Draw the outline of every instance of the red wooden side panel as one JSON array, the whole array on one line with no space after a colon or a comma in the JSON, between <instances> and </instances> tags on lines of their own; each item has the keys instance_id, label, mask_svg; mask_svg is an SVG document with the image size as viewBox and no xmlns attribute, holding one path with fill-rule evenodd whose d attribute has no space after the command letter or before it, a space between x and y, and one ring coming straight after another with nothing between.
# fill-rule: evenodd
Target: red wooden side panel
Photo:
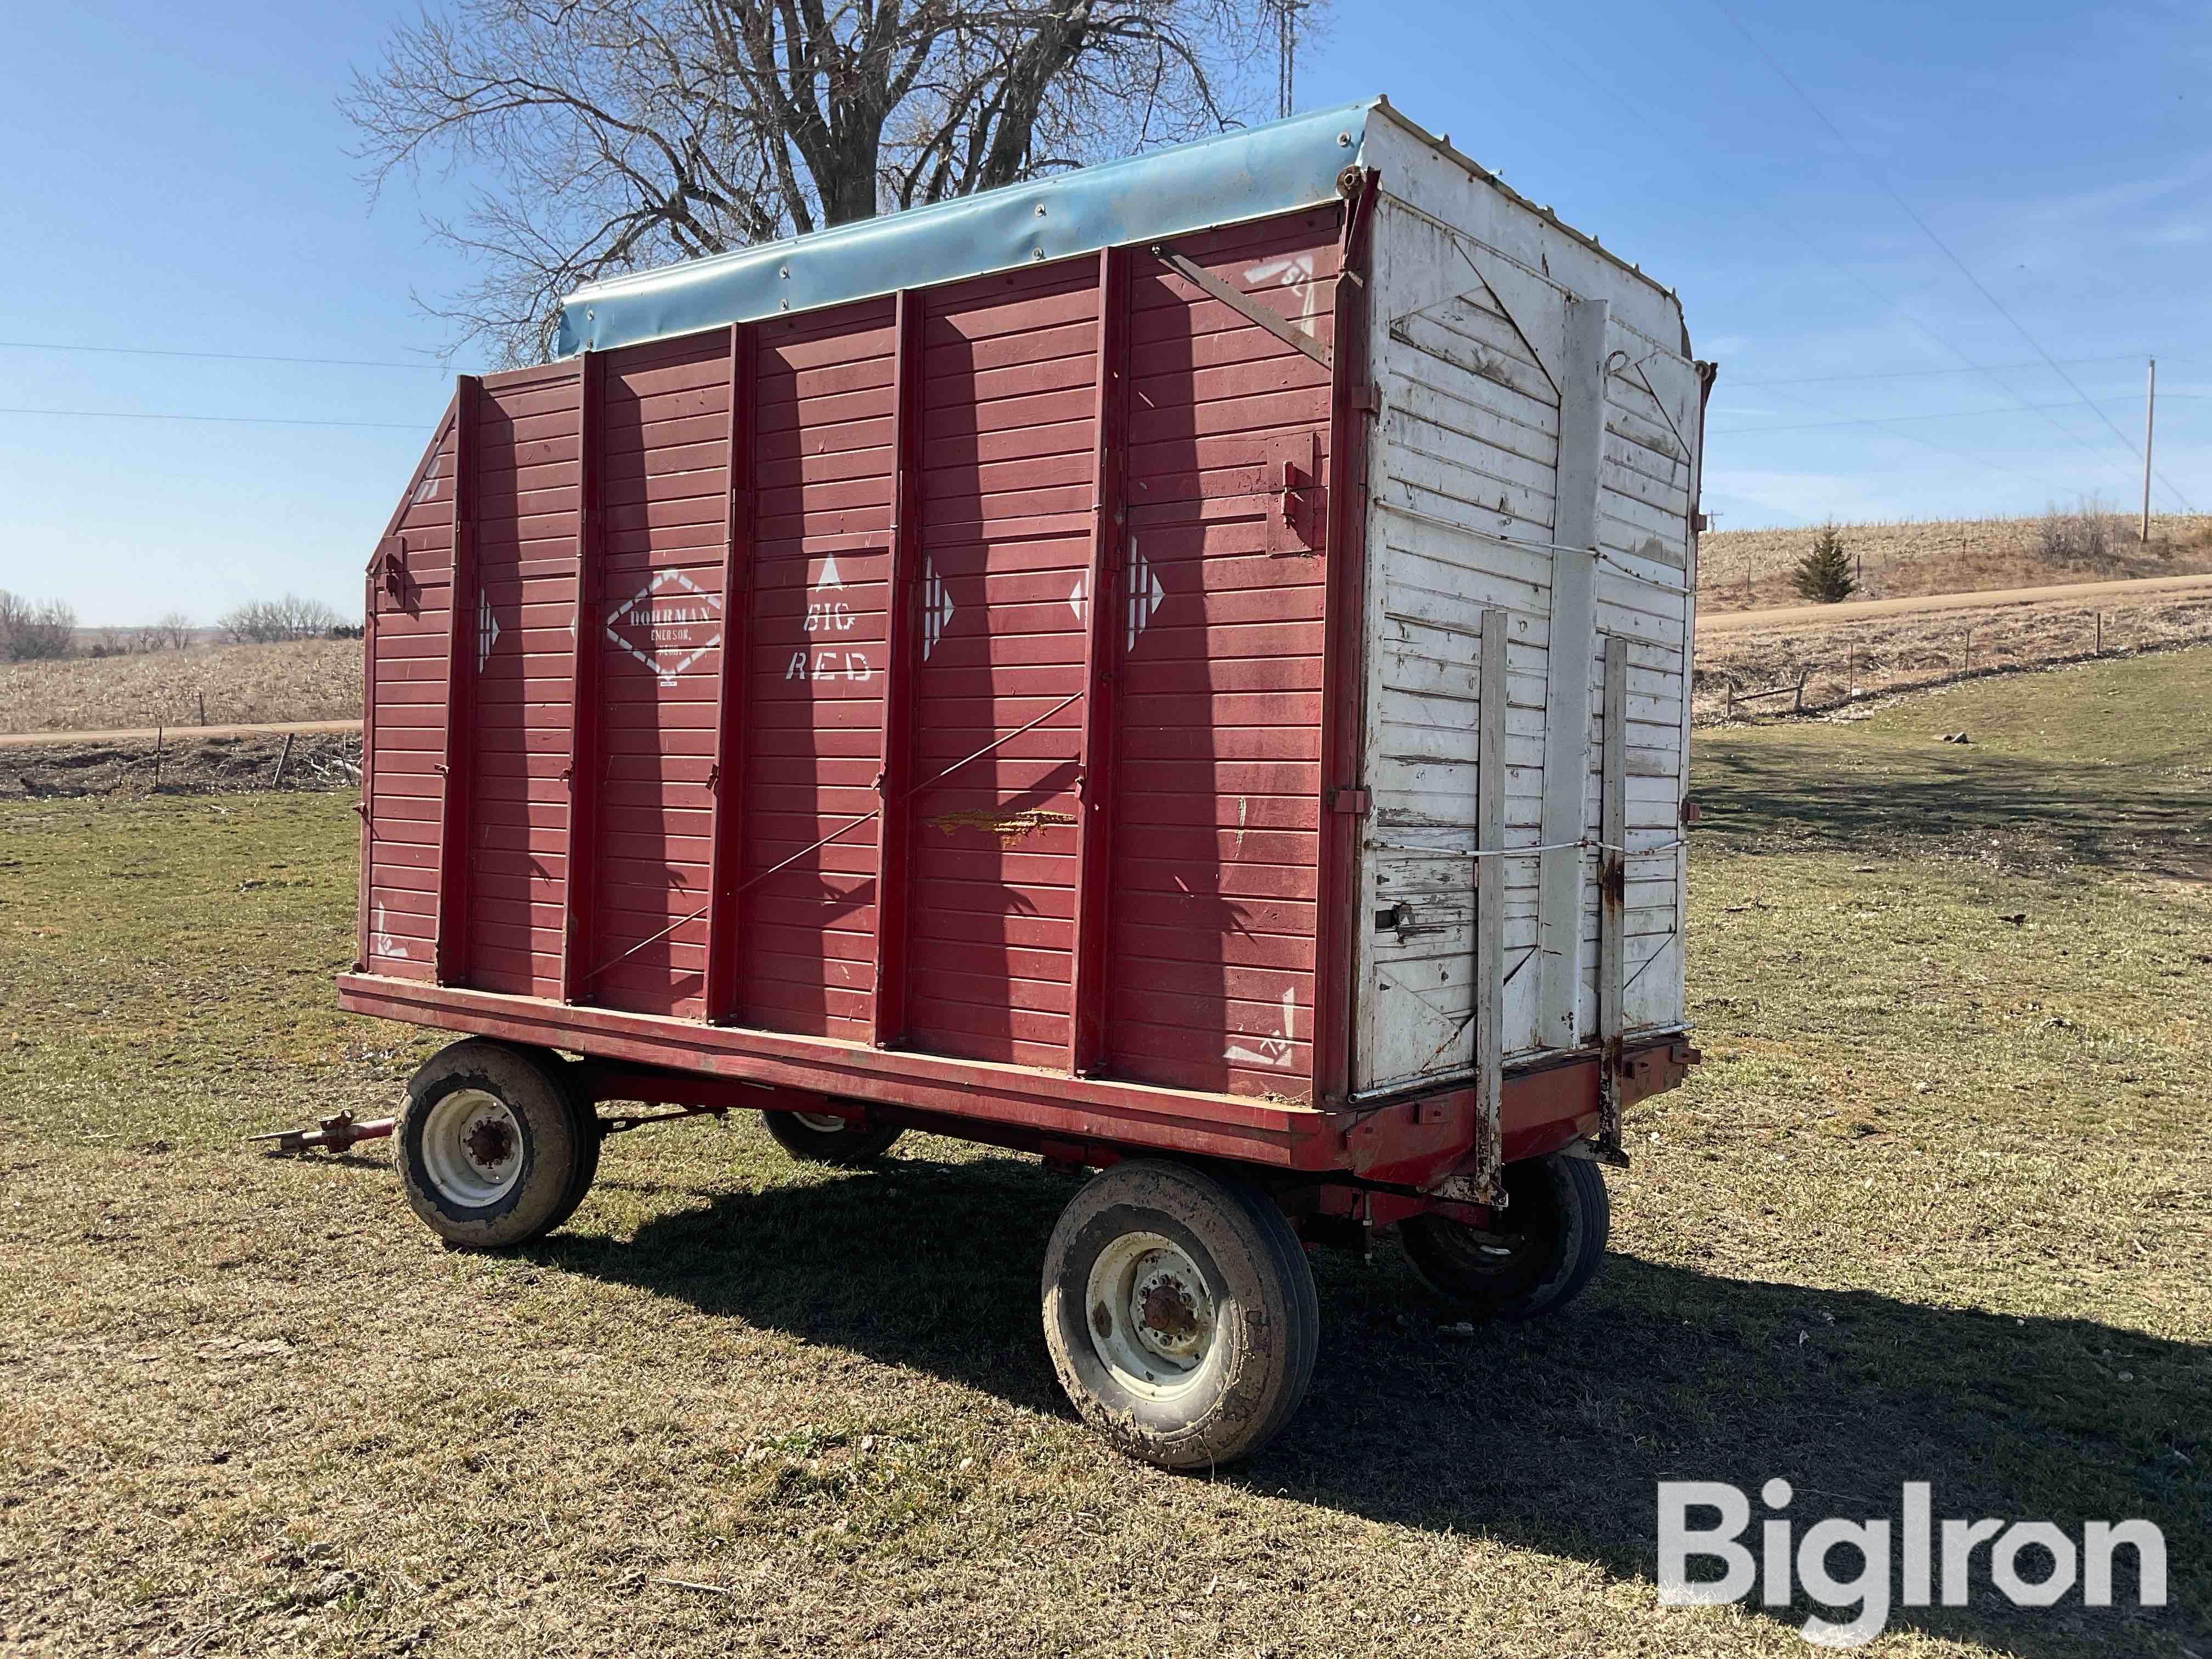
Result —
<instances>
[{"instance_id":1,"label":"red wooden side panel","mask_svg":"<svg viewBox=\"0 0 2212 1659\"><path fill-rule=\"evenodd\" d=\"M451 574L454 435L449 427L442 431L393 528L405 577L399 597L379 589L370 682L374 709L369 770L369 853L363 877L368 890L367 969L371 973L427 981L434 979L441 782L438 772L444 727L446 620Z\"/></svg>"},{"instance_id":2,"label":"red wooden side panel","mask_svg":"<svg viewBox=\"0 0 2212 1659\"><path fill-rule=\"evenodd\" d=\"M722 582L728 506L729 338L726 330L610 353L605 361L597 490L602 513L593 648L600 653L601 762L596 785L598 854L590 966L578 991L580 1001L636 1012L695 1018L702 1013L717 685L724 629Z\"/></svg>"},{"instance_id":3,"label":"red wooden side panel","mask_svg":"<svg viewBox=\"0 0 2212 1659\"><path fill-rule=\"evenodd\" d=\"M871 1031L877 825L872 820L810 852L810 846L878 807L893 453L893 303L886 299L759 325L756 351L752 588L744 717L749 720L743 808L743 933L738 943L737 1018L743 1024L866 1041Z\"/></svg>"},{"instance_id":4,"label":"red wooden side panel","mask_svg":"<svg viewBox=\"0 0 2212 1659\"><path fill-rule=\"evenodd\" d=\"M1158 264L1139 258L1133 281L1123 569L1123 661L1117 695L1107 1042L1113 1075L1186 1088L1305 1097L1311 1088L1324 557L1271 543L1268 518L1286 456L1305 474L1327 467L1329 374L1320 364ZM1176 250L1328 342L1339 216L1319 213L1178 240Z\"/></svg>"},{"instance_id":5,"label":"red wooden side panel","mask_svg":"<svg viewBox=\"0 0 2212 1659\"><path fill-rule=\"evenodd\" d=\"M913 1047L969 1057L1063 1067L1069 1048L1080 705L1050 711L1083 688L1096 432L1097 262L1086 260L957 285L928 295L922 347L920 638L916 661L914 780L919 784L1042 715L1050 719L916 794L910 818L907 1029Z\"/></svg>"},{"instance_id":6,"label":"red wooden side panel","mask_svg":"<svg viewBox=\"0 0 2212 1659\"><path fill-rule=\"evenodd\" d=\"M577 377L574 365L552 372L484 384L477 431L476 517L477 615L464 635L475 642L471 725L467 977L480 988L556 998L559 995L571 636L579 492Z\"/></svg>"}]
</instances>

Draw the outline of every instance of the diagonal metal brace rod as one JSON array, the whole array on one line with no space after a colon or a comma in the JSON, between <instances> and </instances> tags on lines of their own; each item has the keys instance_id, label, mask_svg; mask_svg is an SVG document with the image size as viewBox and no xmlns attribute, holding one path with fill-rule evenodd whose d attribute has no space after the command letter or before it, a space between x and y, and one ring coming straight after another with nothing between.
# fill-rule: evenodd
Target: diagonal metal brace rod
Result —
<instances>
[{"instance_id":1,"label":"diagonal metal brace rod","mask_svg":"<svg viewBox=\"0 0 2212 1659\"><path fill-rule=\"evenodd\" d=\"M1209 295L1333 372L1333 353L1310 331L1291 322L1218 279L1215 275L1166 244L1153 244L1149 250L1152 256Z\"/></svg>"}]
</instances>

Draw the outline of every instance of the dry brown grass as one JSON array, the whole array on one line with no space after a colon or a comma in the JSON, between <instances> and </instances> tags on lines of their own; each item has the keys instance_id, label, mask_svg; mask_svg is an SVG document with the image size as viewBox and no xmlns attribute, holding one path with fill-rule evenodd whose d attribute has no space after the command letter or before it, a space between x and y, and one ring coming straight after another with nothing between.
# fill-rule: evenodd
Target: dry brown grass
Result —
<instances>
[{"instance_id":1,"label":"dry brown grass","mask_svg":"<svg viewBox=\"0 0 2212 1659\"><path fill-rule=\"evenodd\" d=\"M284 644L196 647L185 651L0 665L0 732L118 730L195 725L224 725L358 718L362 712L362 641L314 640Z\"/></svg>"},{"instance_id":2,"label":"dry brown grass","mask_svg":"<svg viewBox=\"0 0 2212 1659\"><path fill-rule=\"evenodd\" d=\"M1840 525L1846 553L1861 567L1865 597L1883 599L2087 581L2212 572L2212 516L2153 516L2148 546L2137 541L2136 518L2113 515L2110 551L2092 560L2053 558L2042 547L2045 514L2024 517ZM1817 526L1795 529L1712 532L1699 538L1699 606L1724 611L1802 605L1790 574L1812 545Z\"/></svg>"},{"instance_id":3,"label":"dry brown grass","mask_svg":"<svg viewBox=\"0 0 2212 1659\"><path fill-rule=\"evenodd\" d=\"M1697 641L1692 718L1702 723L1723 717L1730 696L1795 685L1802 673L1806 707L1821 708L1976 674L2032 669L2091 658L2100 647L2106 655L2128 654L2212 641L2212 599L2200 597L2093 605L2055 604L1850 620L1849 610L1838 609L1836 621L1702 635ZM1736 702L1738 717L1759 718L1790 712L1793 696Z\"/></svg>"}]
</instances>

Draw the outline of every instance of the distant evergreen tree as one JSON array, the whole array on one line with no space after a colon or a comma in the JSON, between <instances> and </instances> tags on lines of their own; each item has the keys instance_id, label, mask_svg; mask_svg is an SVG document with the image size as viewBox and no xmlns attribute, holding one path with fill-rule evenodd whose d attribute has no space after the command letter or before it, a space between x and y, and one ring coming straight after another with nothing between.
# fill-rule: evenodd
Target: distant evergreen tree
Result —
<instances>
[{"instance_id":1,"label":"distant evergreen tree","mask_svg":"<svg viewBox=\"0 0 2212 1659\"><path fill-rule=\"evenodd\" d=\"M1805 599L1820 603L1836 603L1846 599L1857 589L1838 527L1831 521L1819 530L1810 551L1796 567L1792 576L1797 592Z\"/></svg>"}]
</instances>

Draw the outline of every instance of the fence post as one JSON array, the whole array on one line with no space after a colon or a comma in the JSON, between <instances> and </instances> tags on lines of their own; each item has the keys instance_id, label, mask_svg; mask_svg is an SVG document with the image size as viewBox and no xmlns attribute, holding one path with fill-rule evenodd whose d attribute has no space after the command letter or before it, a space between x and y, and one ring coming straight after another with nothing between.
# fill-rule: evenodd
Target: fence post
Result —
<instances>
[{"instance_id":1,"label":"fence post","mask_svg":"<svg viewBox=\"0 0 2212 1659\"><path fill-rule=\"evenodd\" d=\"M295 734L288 732L284 737L283 744L275 768L270 786L271 789L281 788L283 779L293 747Z\"/></svg>"},{"instance_id":2,"label":"fence post","mask_svg":"<svg viewBox=\"0 0 2212 1659\"><path fill-rule=\"evenodd\" d=\"M1724 720L1733 721L1734 716L1735 692L1732 681L1724 684L1725 697L1724 712Z\"/></svg>"},{"instance_id":3,"label":"fence post","mask_svg":"<svg viewBox=\"0 0 2212 1659\"><path fill-rule=\"evenodd\" d=\"M1793 707L1793 713L1802 713L1804 688L1809 677L1809 668L1802 668L1796 686Z\"/></svg>"},{"instance_id":4,"label":"fence post","mask_svg":"<svg viewBox=\"0 0 2212 1659\"><path fill-rule=\"evenodd\" d=\"M154 759L153 775L151 793L158 795L161 787L161 775L166 728L157 724L156 751Z\"/></svg>"},{"instance_id":5,"label":"fence post","mask_svg":"<svg viewBox=\"0 0 2212 1659\"><path fill-rule=\"evenodd\" d=\"M2101 611L2095 613L2095 643L2094 654L2100 657L2102 653L2102 620Z\"/></svg>"}]
</instances>

